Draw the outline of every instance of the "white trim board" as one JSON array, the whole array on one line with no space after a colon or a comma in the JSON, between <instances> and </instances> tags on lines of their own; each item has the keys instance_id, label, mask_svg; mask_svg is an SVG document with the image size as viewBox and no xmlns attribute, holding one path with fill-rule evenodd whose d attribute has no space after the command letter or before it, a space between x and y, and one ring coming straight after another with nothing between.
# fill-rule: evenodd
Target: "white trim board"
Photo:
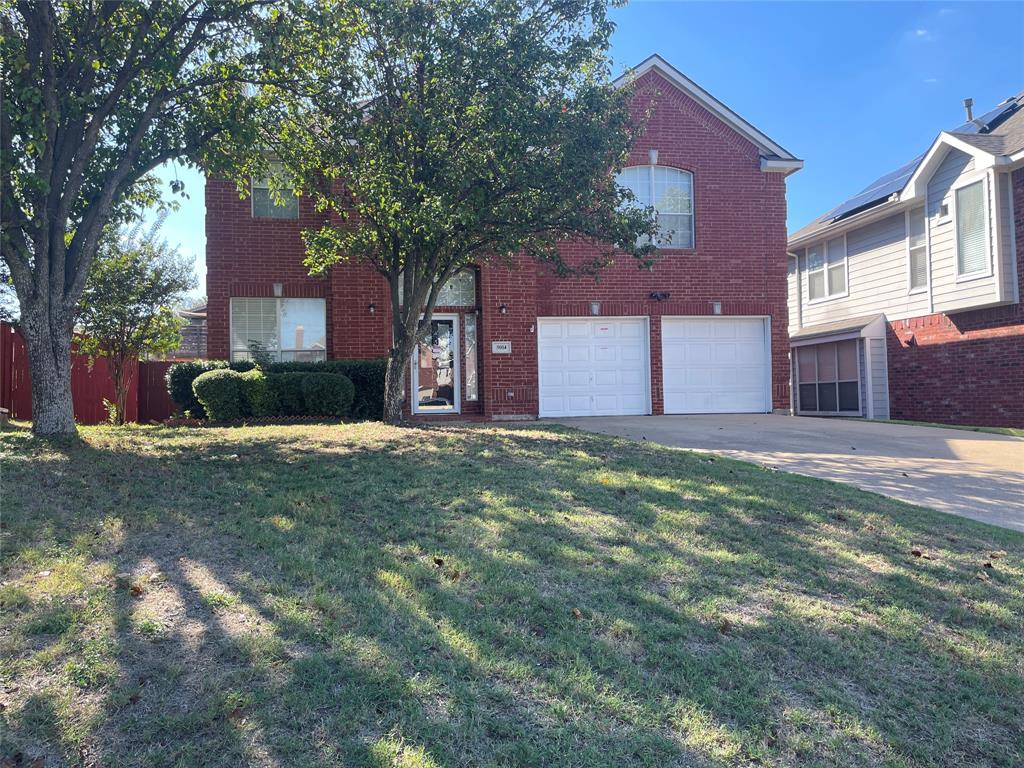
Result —
<instances>
[{"instance_id":1,"label":"white trim board","mask_svg":"<svg viewBox=\"0 0 1024 768\"><path fill-rule=\"evenodd\" d=\"M635 68L628 71L614 80L615 85L620 86L628 84L651 70L655 70L683 92L764 152L778 157L766 158L773 167L762 166L762 170L770 171L793 172L802 168L803 162L776 142L760 131L724 104L679 71L658 54L652 54ZM779 162L786 161L788 165Z\"/></svg>"}]
</instances>

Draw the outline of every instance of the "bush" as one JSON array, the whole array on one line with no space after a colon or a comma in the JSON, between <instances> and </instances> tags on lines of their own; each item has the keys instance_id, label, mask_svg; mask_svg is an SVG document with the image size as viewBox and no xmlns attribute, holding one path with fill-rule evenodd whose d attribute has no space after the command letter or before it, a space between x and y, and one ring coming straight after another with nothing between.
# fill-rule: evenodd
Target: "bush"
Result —
<instances>
[{"instance_id":1,"label":"bush","mask_svg":"<svg viewBox=\"0 0 1024 768\"><path fill-rule=\"evenodd\" d=\"M204 418L206 414L203 407L196 398L193 388L193 384L196 378L205 372L226 368L228 364L224 361L210 361L203 360L177 363L169 367L166 376L168 391L171 399L182 413L190 415L195 418Z\"/></svg>"},{"instance_id":2,"label":"bush","mask_svg":"<svg viewBox=\"0 0 1024 768\"><path fill-rule=\"evenodd\" d=\"M303 376L301 387L306 415L317 416L346 417L350 413L354 396L354 386L349 378L340 374L324 373L299 374Z\"/></svg>"},{"instance_id":3,"label":"bush","mask_svg":"<svg viewBox=\"0 0 1024 768\"><path fill-rule=\"evenodd\" d=\"M241 381L243 374L227 369L215 369L200 374L193 382L193 389L196 399L201 405L210 419L216 421L229 421L239 419L243 414L241 391Z\"/></svg>"},{"instance_id":4,"label":"bush","mask_svg":"<svg viewBox=\"0 0 1024 768\"><path fill-rule=\"evenodd\" d=\"M205 418L206 413L202 405L196 398L193 387L194 380L205 372L216 370L229 369L240 372L244 372L254 369L254 364L250 361L240 361L233 363L221 360L198 360L177 363L169 367L165 377L167 382L169 395L182 413L190 415L194 418Z\"/></svg>"},{"instance_id":5,"label":"bush","mask_svg":"<svg viewBox=\"0 0 1024 768\"><path fill-rule=\"evenodd\" d=\"M257 367L249 371L238 374L238 381L241 416L259 416L273 415L273 401L268 387L266 375Z\"/></svg>"},{"instance_id":6,"label":"bush","mask_svg":"<svg viewBox=\"0 0 1024 768\"><path fill-rule=\"evenodd\" d=\"M271 373L266 376L268 407L271 414L278 416L298 416L305 415L305 409L302 388L303 379L309 374L298 372L290 372L288 373Z\"/></svg>"},{"instance_id":7,"label":"bush","mask_svg":"<svg viewBox=\"0 0 1024 768\"><path fill-rule=\"evenodd\" d=\"M334 360L315 362L297 362L273 363L265 369L268 374L298 373L323 373L340 374L347 377L355 387L351 413L354 418L379 420L383 416L384 404L384 383L387 363L386 359L348 360Z\"/></svg>"}]
</instances>

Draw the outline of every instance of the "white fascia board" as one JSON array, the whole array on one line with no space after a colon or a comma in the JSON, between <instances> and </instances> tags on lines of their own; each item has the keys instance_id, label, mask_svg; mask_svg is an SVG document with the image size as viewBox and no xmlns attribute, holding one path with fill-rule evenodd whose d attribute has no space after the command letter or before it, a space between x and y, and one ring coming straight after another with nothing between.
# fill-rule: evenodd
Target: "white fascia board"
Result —
<instances>
[{"instance_id":1,"label":"white fascia board","mask_svg":"<svg viewBox=\"0 0 1024 768\"><path fill-rule=\"evenodd\" d=\"M655 69L678 88L759 148L769 154L777 155L780 159L789 161L798 160L795 156L746 121L724 104L676 69L658 54L652 54L635 68L621 75L613 81L616 86L627 85L650 70Z\"/></svg>"},{"instance_id":2,"label":"white fascia board","mask_svg":"<svg viewBox=\"0 0 1024 768\"><path fill-rule=\"evenodd\" d=\"M873 222L895 214L906 209L913 200L901 198L897 200L894 196L885 202L854 215L842 219L838 222L830 226L797 238L788 239L787 248L800 248L807 244L822 241L833 238Z\"/></svg>"},{"instance_id":3,"label":"white fascia board","mask_svg":"<svg viewBox=\"0 0 1024 768\"><path fill-rule=\"evenodd\" d=\"M780 172L787 176L803 168L804 164L803 160L794 160L772 159L762 157L760 161L760 167L763 172Z\"/></svg>"},{"instance_id":4,"label":"white fascia board","mask_svg":"<svg viewBox=\"0 0 1024 768\"><path fill-rule=\"evenodd\" d=\"M942 132L935 140L923 159L900 193L900 200L907 200L917 198L923 198L927 184L936 169L950 149L956 149L972 156L975 160L976 170L984 170L996 164L999 157L972 145L947 132Z\"/></svg>"}]
</instances>

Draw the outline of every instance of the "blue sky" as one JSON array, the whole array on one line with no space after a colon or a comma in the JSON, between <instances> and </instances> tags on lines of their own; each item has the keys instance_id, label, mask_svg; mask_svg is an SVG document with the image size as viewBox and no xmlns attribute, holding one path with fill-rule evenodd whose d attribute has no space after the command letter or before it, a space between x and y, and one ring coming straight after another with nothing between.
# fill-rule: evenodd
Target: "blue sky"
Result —
<instances>
[{"instance_id":1,"label":"blue sky","mask_svg":"<svg viewBox=\"0 0 1024 768\"><path fill-rule=\"evenodd\" d=\"M637 0L613 13L618 26L611 53L621 70L656 52L806 163L804 169L788 178L789 230L796 229L926 149L940 130L953 128L963 122L962 98L973 97L977 116L1024 87L1024 2L888 2L758 2L657 2ZM201 175L186 168L164 168L162 177L183 179L191 198L165 222L164 235L197 263L198 295L204 294L204 210Z\"/></svg>"}]
</instances>

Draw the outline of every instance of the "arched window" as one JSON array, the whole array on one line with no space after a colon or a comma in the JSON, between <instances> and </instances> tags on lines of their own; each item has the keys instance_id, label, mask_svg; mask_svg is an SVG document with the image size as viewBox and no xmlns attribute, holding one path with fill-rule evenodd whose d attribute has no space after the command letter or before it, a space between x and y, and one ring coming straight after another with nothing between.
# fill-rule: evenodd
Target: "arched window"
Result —
<instances>
[{"instance_id":1,"label":"arched window","mask_svg":"<svg viewBox=\"0 0 1024 768\"><path fill-rule=\"evenodd\" d=\"M693 197L693 177L691 173L666 166L647 165L623 168L617 179L620 185L629 189L634 193L640 205L655 207L659 228L658 247L694 248Z\"/></svg>"}]
</instances>

